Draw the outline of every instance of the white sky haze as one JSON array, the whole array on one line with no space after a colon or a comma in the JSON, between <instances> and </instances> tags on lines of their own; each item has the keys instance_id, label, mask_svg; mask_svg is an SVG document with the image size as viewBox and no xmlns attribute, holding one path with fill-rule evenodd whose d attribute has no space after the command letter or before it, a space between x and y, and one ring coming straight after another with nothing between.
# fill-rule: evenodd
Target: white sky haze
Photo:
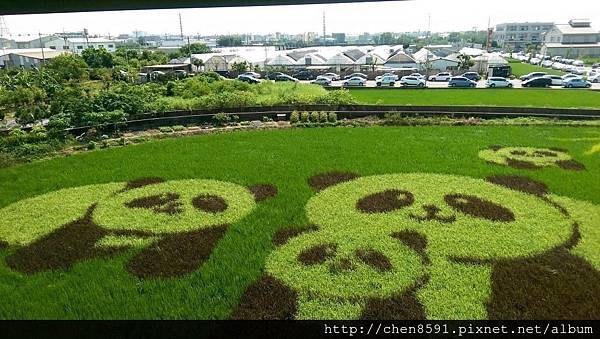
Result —
<instances>
[{"instance_id":1,"label":"white sky haze","mask_svg":"<svg viewBox=\"0 0 600 339\"><path fill-rule=\"evenodd\" d=\"M504 22L547 21L565 24L570 18L587 18L592 20L592 25L596 28L600 27L600 0L420 0L406 1L283 6L157 10L71 13L4 16L11 35L81 31L86 27L91 34L116 35L137 30L153 34L179 34L178 12L182 14L184 34L199 34L204 35L246 33L262 34L278 32L287 33L322 32L322 12L326 13L327 33L340 32L351 34L366 32L372 33L389 31L396 32L427 30L428 14L431 18L431 30L436 32L470 30L474 27L485 29L490 18L492 26Z\"/></svg>"}]
</instances>

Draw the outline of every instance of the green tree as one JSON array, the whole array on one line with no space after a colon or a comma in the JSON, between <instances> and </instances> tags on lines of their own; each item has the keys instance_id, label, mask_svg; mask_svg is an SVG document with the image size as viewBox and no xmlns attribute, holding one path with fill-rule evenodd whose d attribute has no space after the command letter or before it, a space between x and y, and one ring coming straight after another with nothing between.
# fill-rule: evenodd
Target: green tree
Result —
<instances>
[{"instance_id":1,"label":"green tree","mask_svg":"<svg viewBox=\"0 0 600 339\"><path fill-rule=\"evenodd\" d=\"M53 71L60 80L68 81L75 80L79 80L87 78L88 73L87 70L87 65L82 57L74 54L62 54L52 59L47 65L47 68Z\"/></svg>"},{"instance_id":2,"label":"green tree","mask_svg":"<svg viewBox=\"0 0 600 339\"><path fill-rule=\"evenodd\" d=\"M91 68L111 68L114 66L113 55L110 53L103 47L96 49L91 47L84 50L81 55L87 65Z\"/></svg>"},{"instance_id":3,"label":"green tree","mask_svg":"<svg viewBox=\"0 0 600 339\"><path fill-rule=\"evenodd\" d=\"M179 50L181 56L188 56L191 54L200 54L211 53L212 49L206 45L201 43L193 43L189 45L190 46L186 45L182 46Z\"/></svg>"},{"instance_id":4,"label":"green tree","mask_svg":"<svg viewBox=\"0 0 600 339\"><path fill-rule=\"evenodd\" d=\"M223 36L219 36L217 40L217 45L225 47L236 46L241 46L242 44L242 39L240 36L234 35L225 35Z\"/></svg>"},{"instance_id":5,"label":"green tree","mask_svg":"<svg viewBox=\"0 0 600 339\"><path fill-rule=\"evenodd\" d=\"M232 65L232 70L238 73L242 73L247 71L248 70L250 66L246 61L241 61L243 62L234 62Z\"/></svg>"},{"instance_id":6,"label":"green tree","mask_svg":"<svg viewBox=\"0 0 600 339\"><path fill-rule=\"evenodd\" d=\"M467 70L471 68L475 63L474 62L469 55L465 54L461 54L457 56L458 62L458 66L460 70Z\"/></svg>"}]
</instances>

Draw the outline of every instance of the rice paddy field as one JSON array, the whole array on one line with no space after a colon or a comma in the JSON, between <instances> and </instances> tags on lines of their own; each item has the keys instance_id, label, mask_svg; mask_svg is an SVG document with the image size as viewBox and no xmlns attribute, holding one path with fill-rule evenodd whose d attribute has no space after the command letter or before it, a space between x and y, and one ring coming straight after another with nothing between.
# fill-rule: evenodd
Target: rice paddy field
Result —
<instances>
[{"instance_id":1,"label":"rice paddy field","mask_svg":"<svg viewBox=\"0 0 600 339\"><path fill-rule=\"evenodd\" d=\"M0 319L485 319L599 319L600 315L600 129L589 127L456 126L424 126L416 127L306 128L238 132L176 138L70 156L0 169Z\"/></svg>"},{"instance_id":2,"label":"rice paddy field","mask_svg":"<svg viewBox=\"0 0 600 339\"><path fill-rule=\"evenodd\" d=\"M523 107L570 108L587 108L596 109L600 108L600 91L584 90L557 90L525 88L513 89L450 89L401 90L403 91L380 89L351 89L350 93L359 103L368 104L393 105L452 106L498 106Z\"/></svg>"}]
</instances>

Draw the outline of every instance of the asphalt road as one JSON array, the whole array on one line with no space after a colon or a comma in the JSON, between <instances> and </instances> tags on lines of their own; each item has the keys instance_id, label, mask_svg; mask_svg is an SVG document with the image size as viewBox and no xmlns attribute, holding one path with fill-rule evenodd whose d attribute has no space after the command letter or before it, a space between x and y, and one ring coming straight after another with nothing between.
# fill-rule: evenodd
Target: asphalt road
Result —
<instances>
[{"instance_id":1,"label":"asphalt road","mask_svg":"<svg viewBox=\"0 0 600 339\"><path fill-rule=\"evenodd\" d=\"M439 82L427 81L426 88L448 88L448 82ZM520 80L509 80L513 84L513 88L522 88ZM333 81L329 87L343 87L343 81ZM374 80L368 80L365 86L361 87L377 87ZM485 84L487 80L480 80L477 84L476 88L486 88ZM591 88L593 89L600 90L600 83L593 83ZM560 86L552 86L548 89L567 89ZM397 82L394 87L399 88L403 87ZM350 88L362 88L359 86L347 86ZM310 83L310 81L300 81L303 83ZM389 86L382 86L385 87L391 87ZM574 90L573 88L568 90Z\"/></svg>"}]
</instances>

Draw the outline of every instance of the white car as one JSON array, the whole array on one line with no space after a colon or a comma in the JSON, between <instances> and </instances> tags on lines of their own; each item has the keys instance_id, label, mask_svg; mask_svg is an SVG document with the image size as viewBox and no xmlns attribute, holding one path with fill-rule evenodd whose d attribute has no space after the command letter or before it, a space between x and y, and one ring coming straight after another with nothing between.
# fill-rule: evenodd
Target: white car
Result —
<instances>
[{"instance_id":1,"label":"white car","mask_svg":"<svg viewBox=\"0 0 600 339\"><path fill-rule=\"evenodd\" d=\"M449 73L445 72L441 73L439 73L435 75L430 76L428 80L431 81L442 81L446 82L450 80L452 77L453 76Z\"/></svg>"},{"instance_id":2,"label":"white car","mask_svg":"<svg viewBox=\"0 0 600 339\"><path fill-rule=\"evenodd\" d=\"M550 60L544 60L541 64L542 67L550 68L552 66L553 62Z\"/></svg>"},{"instance_id":3,"label":"white car","mask_svg":"<svg viewBox=\"0 0 600 339\"><path fill-rule=\"evenodd\" d=\"M563 82L569 79L574 78L580 78L578 75L574 74L565 74L567 75L563 75L562 78Z\"/></svg>"},{"instance_id":4,"label":"white car","mask_svg":"<svg viewBox=\"0 0 600 339\"><path fill-rule=\"evenodd\" d=\"M576 60L574 61L573 61L572 65L578 67L584 66L584 62L581 60Z\"/></svg>"},{"instance_id":5,"label":"white car","mask_svg":"<svg viewBox=\"0 0 600 339\"><path fill-rule=\"evenodd\" d=\"M376 86L389 86L393 87L394 86L396 81L397 81L397 76L395 75L383 75L385 76L377 77L376 78Z\"/></svg>"},{"instance_id":6,"label":"white car","mask_svg":"<svg viewBox=\"0 0 600 339\"><path fill-rule=\"evenodd\" d=\"M574 72L576 68L575 66L570 65L566 65L563 69L563 71L570 73L574 73Z\"/></svg>"},{"instance_id":7,"label":"white car","mask_svg":"<svg viewBox=\"0 0 600 339\"><path fill-rule=\"evenodd\" d=\"M546 75L545 78L547 78L551 80L552 81L551 86L562 86L563 84L563 79L561 76L555 75Z\"/></svg>"},{"instance_id":8,"label":"white car","mask_svg":"<svg viewBox=\"0 0 600 339\"><path fill-rule=\"evenodd\" d=\"M413 73L408 76L415 77L416 77L425 81L426 81L426 76L419 73Z\"/></svg>"},{"instance_id":9,"label":"white car","mask_svg":"<svg viewBox=\"0 0 600 339\"><path fill-rule=\"evenodd\" d=\"M600 83L600 73L598 73L592 76L588 77L588 81L592 83Z\"/></svg>"},{"instance_id":10,"label":"white car","mask_svg":"<svg viewBox=\"0 0 600 339\"><path fill-rule=\"evenodd\" d=\"M388 77L392 77L396 79L394 80L398 80L399 78L399 76L393 73L386 73L381 76L376 77L376 81L379 78Z\"/></svg>"},{"instance_id":11,"label":"white car","mask_svg":"<svg viewBox=\"0 0 600 339\"><path fill-rule=\"evenodd\" d=\"M559 62L555 62L552 64L552 68L556 70L560 70L565 69L563 68L567 65L562 64L564 63Z\"/></svg>"},{"instance_id":12,"label":"white car","mask_svg":"<svg viewBox=\"0 0 600 339\"><path fill-rule=\"evenodd\" d=\"M335 73L326 73L321 76L326 77L327 77L331 79L333 81L341 80L340 79L340 75L339 75Z\"/></svg>"},{"instance_id":13,"label":"white car","mask_svg":"<svg viewBox=\"0 0 600 339\"><path fill-rule=\"evenodd\" d=\"M486 82L486 87L493 88L498 88L503 87L512 88L513 84L505 78L499 77L490 77Z\"/></svg>"},{"instance_id":14,"label":"white car","mask_svg":"<svg viewBox=\"0 0 600 339\"><path fill-rule=\"evenodd\" d=\"M577 66L579 67L574 67L574 70L571 72L580 75L585 75L587 73L587 69L586 68L582 66Z\"/></svg>"},{"instance_id":15,"label":"white car","mask_svg":"<svg viewBox=\"0 0 600 339\"><path fill-rule=\"evenodd\" d=\"M345 82L344 80L343 86L364 86L367 80L361 77L353 77L349 79L348 78Z\"/></svg>"},{"instance_id":16,"label":"white car","mask_svg":"<svg viewBox=\"0 0 600 339\"><path fill-rule=\"evenodd\" d=\"M316 79L311 82L311 83L325 86L329 86L331 84L332 80L331 78L324 76L318 76Z\"/></svg>"},{"instance_id":17,"label":"white car","mask_svg":"<svg viewBox=\"0 0 600 339\"><path fill-rule=\"evenodd\" d=\"M541 61L541 59L540 59L536 57L529 60L530 65L531 64L534 65L538 65Z\"/></svg>"},{"instance_id":18,"label":"white car","mask_svg":"<svg viewBox=\"0 0 600 339\"><path fill-rule=\"evenodd\" d=\"M423 88L426 84L425 79L415 76L410 75L412 76L405 76L400 79L400 84L403 86L413 86Z\"/></svg>"}]
</instances>

